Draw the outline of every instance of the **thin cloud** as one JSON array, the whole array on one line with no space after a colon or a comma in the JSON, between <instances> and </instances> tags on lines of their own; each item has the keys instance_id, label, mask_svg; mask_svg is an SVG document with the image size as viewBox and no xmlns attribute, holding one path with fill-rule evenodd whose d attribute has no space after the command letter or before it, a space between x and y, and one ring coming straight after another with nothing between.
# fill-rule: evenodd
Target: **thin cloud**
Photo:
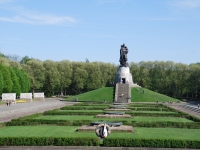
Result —
<instances>
[{"instance_id":1,"label":"thin cloud","mask_svg":"<svg viewBox=\"0 0 200 150\"><path fill-rule=\"evenodd\" d=\"M46 14L42 14L28 13L22 13L24 14L20 14L12 17L0 17L0 21L9 22L17 23L34 24L40 24L57 25L66 25L78 22L73 17L65 16L58 16Z\"/></svg>"},{"instance_id":2,"label":"thin cloud","mask_svg":"<svg viewBox=\"0 0 200 150\"><path fill-rule=\"evenodd\" d=\"M200 7L200 0L177 0L170 3L170 4L177 7L186 8L196 8Z\"/></svg>"},{"instance_id":3,"label":"thin cloud","mask_svg":"<svg viewBox=\"0 0 200 150\"><path fill-rule=\"evenodd\" d=\"M12 0L0 0L0 4L8 3L14 1Z\"/></svg>"}]
</instances>

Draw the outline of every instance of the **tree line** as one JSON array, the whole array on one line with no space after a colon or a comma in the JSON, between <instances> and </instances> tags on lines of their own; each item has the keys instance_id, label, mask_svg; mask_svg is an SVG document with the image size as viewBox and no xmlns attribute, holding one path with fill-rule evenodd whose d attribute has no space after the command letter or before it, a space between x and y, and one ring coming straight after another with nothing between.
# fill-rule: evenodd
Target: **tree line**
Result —
<instances>
[{"instance_id":1,"label":"tree line","mask_svg":"<svg viewBox=\"0 0 200 150\"><path fill-rule=\"evenodd\" d=\"M2 95L2 93L16 93L18 97L20 94L21 93L26 93L28 92L30 88L30 84L28 76L23 69L14 62L8 62L8 60L6 58L0 57L0 95Z\"/></svg>"},{"instance_id":2,"label":"tree line","mask_svg":"<svg viewBox=\"0 0 200 150\"><path fill-rule=\"evenodd\" d=\"M157 61L151 62L153 61L148 61L146 62L142 61L138 63L131 62L129 66L135 82L136 82L141 86L160 93L173 97L178 98L199 98L200 96L200 65L199 63L187 65L188 64L179 63L175 63L171 61Z\"/></svg>"},{"instance_id":3,"label":"tree line","mask_svg":"<svg viewBox=\"0 0 200 150\"><path fill-rule=\"evenodd\" d=\"M71 62L68 60L56 61L48 60L42 61L38 59L30 58L27 55L20 60L13 56L9 56L3 57L0 53L0 60L1 68L6 68L10 71L10 75L6 75L4 69L0 69L0 87L5 87L3 85L9 86L13 88L2 88L1 92L12 92L16 91L14 86L19 86L15 83L23 84L28 84L26 85L20 85L22 92L23 86L27 89L23 91L36 92L44 92L45 96L60 95L73 95L78 94L97 89L103 87L112 85L114 81L117 70L119 66L114 64L101 62L89 62L88 58L85 62ZM179 98L185 97L192 98L196 98L200 97L200 64L198 63L189 65L181 63L175 63L171 61L146 61L148 62L142 61L138 63L132 62L129 63L130 71L133 77L133 82L143 87L172 97ZM6 81L8 77L12 77L11 80L17 80L15 81ZM20 74L16 72L20 72L23 74L23 78L18 75ZM13 77L15 73L17 77Z\"/></svg>"}]
</instances>

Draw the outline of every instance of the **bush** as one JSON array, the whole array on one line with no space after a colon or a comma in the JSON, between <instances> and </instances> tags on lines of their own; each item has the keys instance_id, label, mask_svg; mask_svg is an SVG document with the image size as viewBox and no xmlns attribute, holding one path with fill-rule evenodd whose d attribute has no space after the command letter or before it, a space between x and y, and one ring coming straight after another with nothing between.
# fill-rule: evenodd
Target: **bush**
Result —
<instances>
[{"instance_id":1,"label":"bush","mask_svg":"<svg viewBox=\"0 0 200 150\"><path fill-rule=\"evenodd\" d=\"M107 138L103 140L103 145L107 147L149 147L166 148L200 148L200 141L181 140L169 139L138 139L128 138L124 139L120 138Z\"/></svg>"},{"instance_id":2,"label":"bush","mask_svg":"<svg viewBox=\"0 0 200 150\"><path fill-rule=\"evenodd\" d=\"M182 122L135 122L133 120L131 125L134 127L144 127L159 128L181 128L196 129L200 129L200 123L196 123L184 122L186 123Z\"/></svg>"},{"instance_id":3,"label":"bush","mask_svg":"<svg viewBox=\"0 0 200 150\"><path fill-rule=\"evenodd\" d=\"M82 138L78 138L60 137L0 137L0 146L50 146L48 145L53 146L51 145L56 146L98 146L99 144L99 142L98 138L86 138L88 137Z\"/></svg>"},{"instance_id":4,"label":"bush","mask_svg":"<svg viewBox=\"0 0 200 150\"><path fill-rule=\"evenodd\" d=\"M77 107L71 106L65 106L67 107L62 107L61 110L101 110L109 107L107 106L75 106Z\"/></svg>"},{"instance_id":5,"label":"bush","mask_svg":"<svg viewBox=\"0 0 200 150\"><path fill-rule=\"evenodd\" d=\"M64 112L60 111L47 111L43 113L45 114L43 115L96 115L101 113L99 112L83 112L85 111L81 112L68 112L62 111Z\"/></svg>"}]
</instances>

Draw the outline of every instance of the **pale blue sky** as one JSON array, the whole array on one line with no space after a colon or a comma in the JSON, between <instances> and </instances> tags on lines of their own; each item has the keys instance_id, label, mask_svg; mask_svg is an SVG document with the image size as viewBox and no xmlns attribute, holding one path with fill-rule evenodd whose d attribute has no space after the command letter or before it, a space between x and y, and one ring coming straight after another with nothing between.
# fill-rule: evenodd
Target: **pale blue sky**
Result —
<instances>
[{"instance_id":1,"label":"pale blue sky","mask_svg":"<svg viewBox=\"0 0 200 150\"><path fill-rule=\"evenodd\" d=\"M75 61L83 61L87 58L91 61L99 61L119 64L119 55L120 45L125 43L129 50L128 57L128 62L153 61L171 61L184 63L188 64L193 63L200 62L200 0L0 0L0 51L7 55L11 55L15 54L22 57L26 55L43 61L48 59L56 61L66 60Z\"/></svg>"}]
</instances>

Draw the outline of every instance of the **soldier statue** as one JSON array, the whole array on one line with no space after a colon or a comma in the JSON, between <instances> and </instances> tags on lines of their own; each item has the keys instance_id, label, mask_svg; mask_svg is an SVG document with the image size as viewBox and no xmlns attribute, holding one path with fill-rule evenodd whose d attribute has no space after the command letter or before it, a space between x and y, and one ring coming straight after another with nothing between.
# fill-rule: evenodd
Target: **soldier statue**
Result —
<instances>
[{"instance_id":1,"label":"soldier statue","mask_svg":"<svg viewBox=\"0 0 200 150\"><path fill-rule=\"evenodd\" d=\"M121 44L120 55L120 60L119 61L121 66L127 67L128 65L127 60L129 59L127 57L128 49L125 45L124 43L122 46Z\"/></svg>"}]
</instances>

